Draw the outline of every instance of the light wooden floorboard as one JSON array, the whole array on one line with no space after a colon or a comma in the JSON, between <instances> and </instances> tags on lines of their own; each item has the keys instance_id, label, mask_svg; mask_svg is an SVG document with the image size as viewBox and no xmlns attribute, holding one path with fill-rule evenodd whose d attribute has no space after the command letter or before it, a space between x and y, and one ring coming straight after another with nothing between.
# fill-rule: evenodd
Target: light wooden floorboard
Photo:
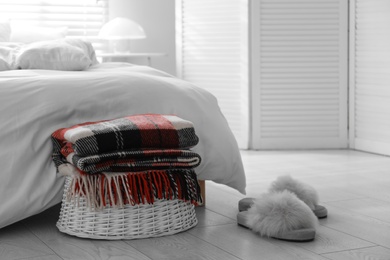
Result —
<instances>
[{"instance_id":1,"label":"light wooden floorboard","mask_svg":"<svg viewBox=\"0 0 390 260\"><path fill-rule=\"evenodd\" d=\"M371 198L363 198L359 199L343 200L341 201L327 202L328 205L334 206L343 209L348 209L348 211L354 212L360 215L371 217L377 219L381 221L390 223L390 202L383 201Z\"/></svg>"},{"instance_id":2,"label":"light wooden floorboard","mask_svg":"<svg viewBox=\"0 0 390 260\"><path fill-rule=\"evenodd\" d=\"M78 238L69 236L58 231L55 225L58 217L59 205L37 215L0 230L0 260L10 260L28 259L32 260L63 259L220 259L284 259L317 259L350 260L355 259L390 260L390 157L349 150L318 150L314 151L241 151L247 178L247 194L243 195L228 187L210 182L206 183L207 206L196 209L199 222L194 229L175 235L149 239L118 241L104 241ZM304 243L294 243L261 237L247 229L241 227L236 224L237 205L239 200L244 197L255 197L267 191L271 182L281 175L287 174L313 186L319 193L321 204L327 207L329 212L328 218L319 220L316 239L312 242Z\"/></svg>"},{"instance_id":3,"label":"light wooden floorboard","mask_svg":"<svg viewBox=\"0 0 390 260\"><path fill-rule=\"evenodd\" d=\"M43 257L46 255L54 254L54 252L25 227L21 222L12 225L4 228L0 230L0 259L8 259L12 260L21 259L29 257Z\"/></svg>"},{"instance_id":4,"label":"light wooden floorboard","mask_svg":"<svg viewBox=\"0 0 390 260\"><path fill-rule=\"evenodd\" d=\"M381 221L377 219L358 214L349 210L345 208L340 208L332 206L325 204L330 212L328 218L322 221L322 225L339 231L350 235L370 242L374 244L379 245L390 248L390 223Z\"/></svg>"},{"instance_id":5,"label":"light wooden floorboard","mask_svg":"<svg viewBox=\"0 0 390 260\"><path fill-rule=\"evenodd\" d=\"M150 260L150 259L137 250L127 244L123 241L108 241L87 239L70 236L59 232L55 225L58 217L55 217L51 214L44 215L40 214L32 217L24 221L27 228L56 253L60 258L72 260L75 259L88 259L92 260L115 259Z\"/></svg>"},{"instance_id":6,"label":"light wooden floorboard","mask_svg":"<svg viewBox=\"0 0 390 260\"><path fill-rule=\"evenodd\" d=\"M24 258L19 260L26 260L24 259L33 260L59 260L63 259L56 255L45 255L47 256L32 257Z\"/></svg>"},{"instance_id":7,"label":"light wooden floorboard","mask_svg":"<svg viewBox=\"0 0 390 260\"><path fill-rule=\"evenodd\" d=\"M287 259L291 260L312 259L326 259L326 258L302 248L285 242L281 244L275 243L275 239L260 238L250 230L241 227L236 224L229 224L231 225L213 226L205 228L195 228L189 231L192 234L236 256L241 259L256 259L279 260Z\"/></svg>"},{"instance_id":8,"label":"light wooden floorboard","mask_svg":"<svg viewBox=\"0 0 390 260\"><path fill-rule=\"evenodd\" d=\"M325 254L326 257L333 260L389 260L390 258L390 250L382 247L377 246L375 247L365 248L361 249L346 251L333 253Z\"/></svg>"},{"instance_id":9,"label":"light wooden floorboard","mask_svg":"<svg viewBox=\"0 0 390 260\"><path fill-rule=\"evenodd\" d=\"M326 227L322 225L318 225L316 237L314 242L306 243L294 243L294 244L317 254L323 254L325 253L342 251L359 248L372 246L376 245L372 243L333 229ZM281 245L286 243L283 241L273 241Z\"/></svg>"},{"instance_id":10,"label":"light wooden floorboard","mask_svg":"<svg viewBox=\"0 0 390 260\"><path fill-rule=\"evenodd\" d=\"M130 245L146 255L151 259L158 260L174 260L191 259L218 260L222 259L231 260L238 260L235 254L219 248L216 246L193 235L189 232L183 232L175 235L157 238L139 240L125 241Z\"/></svg>"},{"instance_id":11,"label":"light wooden floorboard","mask_svg":"<svg viewBox=\"0 0 390 260\"><path fill-rule=\"evenodd\" d=\"M204 208L205 207L200 207L202 208L195 208L198 221L197 227L205 227L219 225L229 224L236 223L236 221L237 220L226 217L225 216L212 211Z\"/></svg>"}]
</instances>

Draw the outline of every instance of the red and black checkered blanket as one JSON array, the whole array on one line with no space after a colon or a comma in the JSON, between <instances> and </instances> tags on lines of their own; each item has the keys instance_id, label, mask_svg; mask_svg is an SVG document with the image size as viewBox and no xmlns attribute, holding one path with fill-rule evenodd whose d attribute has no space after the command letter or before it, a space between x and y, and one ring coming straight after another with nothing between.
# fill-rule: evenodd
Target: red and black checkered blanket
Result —
<instances>
[{"instance_id":1,"label":"red and black checkered blanket","mask_svg":"<svg viewBox=\"0 0 390 260\"><path fill-rule=\"evenodd\" d=\"M135 115L112 120L85 123L72 126L68 128L62 128L57 130L52 134L53 150L53 160L57 167L62 164L71 162L77 167L84 171L91 169L91 173L97 172L102 170L107 171L119 171L138 170L133 167L145 167L149 166L159 168L168 166L195 167L200 163L200 156L192 152L178 151L172 152L172 150L182 150L190 148L196 145L199 140L195 132L192 122L185 120L173 115L146 114L142 115ZM154 151L146 152L146 150L156 150ZM107 168L110 163L111 167Z\"/></svg>"},{"instance_id":2,"label":"red and black checkered blanket","mask_svg":"<svg viewBox=\"0 0 390 260\"><path fill-rule=\"evenodd\" d=\"M78 124L68 128L63 128L59 129L53 133L52 137L59 142L68 142L72 143L75 153L81 156L103 153L113 151L131 149L142 149L149 148L154 149L158 148L165 149L187 149L196 145L199 140L195 132L192 122L185 120L174 115L148 114L134 115L116 119Z\"/></svg>"},{"instance_id":3,"label":"red and black checkered blanket","mask_svg":"<svg viewBox=\"0 0 390 260\"><path fill-rule=\"evenodd\" d=\"M77 155L73 152L69 154L62 152L62 154L67 160L67 161L75 166L79 169L90 174L101 172L103 171L108 172L118 172L141 171L153 169L187 168L188 169L197 167L200 164L201 160L200 156L196 153L188 150L173 150L175 149L163 150L157 149L155 150L136 150L116 151L108 153L87 156L83 157Z\"/></svg>"},{"instance_id":4,"label":"red and black checkered blanket","mask_svg":"<svg viewBox=\"0 0 390 260\"><path fill-rule=\"evenodd\" d=\"M52 158L59 172L63 175L71 176L71 187L68 191L67 198L84 196L91 208L101 208L108 204L118 206L122 206L126 204L153 203L154 199L177 199L189 201L195 204L201 202L200 189L195 172L192 168L200 164L201 159L198 154L187 149L196 145L199 141L192 123L172 115L143 114L111 120L85 123L66 128L59 129L52 134L53 150Z\"/></svg>"}]
</instances>

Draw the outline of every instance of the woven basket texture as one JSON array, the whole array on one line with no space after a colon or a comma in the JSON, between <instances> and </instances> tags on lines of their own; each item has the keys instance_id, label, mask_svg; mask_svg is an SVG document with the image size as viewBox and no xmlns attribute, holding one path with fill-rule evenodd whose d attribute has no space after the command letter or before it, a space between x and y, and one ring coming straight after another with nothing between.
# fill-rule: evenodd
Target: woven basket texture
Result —
<instances>
[{"instance_id":1,"label":"woven basket texture","mask_svg":"<svg viewBox=\"0 0 390 260\"><path fill-rule=\"evenodd\" d=\"M57 226L60 231L67 234L79 237L97 239L115 240L122 239L135 239L156 237L175 234L189 229L195 226L198 221L196 217L194 205L189 202L185 202L180 200L155 200L154 204L127 205L121 208L107 206L102 209L97 209L91 210L88 206L86 200L82 197L77 198L67 201L65 194L69 188L70 181L70 177L66 178L63 200Z\"/></svg>"}]
</instances>

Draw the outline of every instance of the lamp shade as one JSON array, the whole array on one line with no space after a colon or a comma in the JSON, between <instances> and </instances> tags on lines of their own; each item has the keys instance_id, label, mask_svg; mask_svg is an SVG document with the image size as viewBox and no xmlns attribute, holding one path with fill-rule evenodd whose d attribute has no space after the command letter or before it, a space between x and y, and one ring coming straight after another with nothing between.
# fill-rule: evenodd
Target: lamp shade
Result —
<instances>
[{"instance_id":1,"label":"lamp shade","mask_svg":"<svg viewBox=\"0 0 390 260\"><path fill-rule=\"evenodd\" d=\"M142 39L147 37L142 27L137 23L129 19L121 17L117 17L108 22L104 24L99 32L99 37L105 39L111 40L132 39Z\"/></svg>"}]
</instances>

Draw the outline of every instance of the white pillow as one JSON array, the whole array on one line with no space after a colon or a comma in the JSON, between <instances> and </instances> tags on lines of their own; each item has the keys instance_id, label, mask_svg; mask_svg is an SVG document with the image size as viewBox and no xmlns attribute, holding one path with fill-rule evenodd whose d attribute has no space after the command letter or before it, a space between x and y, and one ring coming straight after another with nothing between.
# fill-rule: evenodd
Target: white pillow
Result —
<instances>
[{"instance_id":1,"label":"white pillow","mask_svg":"<svg viewBox=\"0 0 390 260\"><path fill-rule=\"evenodd\" d=\"M11 27L10 42L16 42L29 43L39 41L44 41L60 39L64 38L67 34L67 27L49 27L31 26L23 24L15 23L17 24L11 22Z\"/></svg>"},{"instance_id":2,"label":"white pillow","mask_svg":"<svg viewBox=\"0 0 390 260\"><path fill-rule=\"evenodd\" d=\"M5 57L0 57L0 71L10 70L11 68L7 60L8 59L3 58Z\"/></svg>"},{"instance_id":3,"label":"white pillow","mask_svg":"<svg viewBox=\"0 0 390 260\"><path fill-rule=\"evenodd\" d=\"M0 21L0 42L8 42L10 39L11 29L9 21Z\"/></svg>"},{"instance_id":4,"label":"white pillow","mask_svg":"<svg viewBox=\"0 0 390 260\"><path fill-rule=\"evenodd\" d=\"M9 70L11 69L10 61L10 57L12 49L7 46L2 46L4 45L0 44L0 71Z\"/></svg>"},{"instance_id":5,"label":"white pillow","mask_svg":"<svg viewBox=\"0 0 390 260\"><path fill-rule=\"evenodd\" d=\"M70 43L65 40L56 40L54 41L44 41L27 44L20 48L20 51L16 59L16 68L23 69L38 69L53 70L76 71L84 70L93 64L88 52L78 46L82 46L82 42L88 46L88 43L78 40L74 40Z\"/></svg>"},{"instance_id":6,"label":"white pillow","mask_svg":"<svg viewBox=\"0 0 390 260\"><path fill-rule=\"evenodd\" d=\"M0 42L0 71L9 70L16 68L15 67L15 63L17 53L18 55L18 50L21 45L23 45L24 44L20 43Z\"/></svg>"},{"instance_id":7,"label":"white pillow","mask_svg":"<svg viewBox=\"0 0 390 260\"><path fill-rule=\"evenodd\" d=\"M89 42L78 39L63 39L64 42L73 46L81 48L84 52L90 59L92 61L92 65L98 64L99 63L97 60L95 51L91 43Z\"/></svg>"}]
</instances>

